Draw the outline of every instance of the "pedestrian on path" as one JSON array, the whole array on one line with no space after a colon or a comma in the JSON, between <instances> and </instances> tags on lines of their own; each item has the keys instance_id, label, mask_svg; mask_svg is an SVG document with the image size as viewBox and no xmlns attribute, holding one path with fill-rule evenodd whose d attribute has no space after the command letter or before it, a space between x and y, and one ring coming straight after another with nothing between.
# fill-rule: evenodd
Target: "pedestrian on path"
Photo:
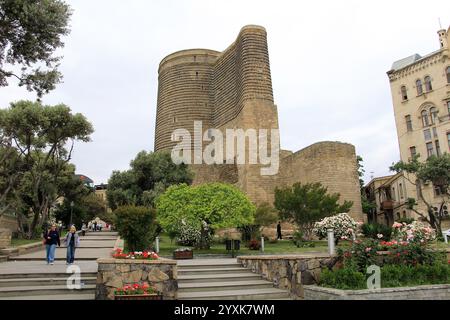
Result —
<instances>
[{"instance_id":1,"label":"pedestrian on path","mask_svg":"<svg viewBox=\"0 0 450 320\"><path fill-rule=\"evenodd\" d=\"M45 232L43 236L44 240L44 244L46 245L46 258L47 264L53 265L54 264L55 256L56 245L60 246L60 236L57 230L57 226L56 224L52 224L50 229L49 229Z\"/></svg>"},{"instance_id":2,"label":"pedestrian on path","mask_svg":"<svg viewBox=\"0 0 450 320\"><path fill-rule=\"evenodd\" d=\"M282 240L282 235L281 226L281 222L279 221L277 225L277 240Z\"/></svg>"},{"instance_id":3,"label":"pedestrian on path","mask_svg":"<svg viewBox=\"0 0 450 320\"><path fill-rule=\"evenodd\" d=\"M80 241L79 236L76 232L76 226L72 225L69 232L64 239L64 243L65 243L67 247L66 264L72 264L74 263L75 255L75 251L76 249L79 245Z\"/></svg>"},{"instance_id":4,"label":"pedestrian on path","mask_svg":"<svg viewBox=\"0 0 450 320\"><path fill-rule=\"evenodd\" d=\"M87 228L86 223L83 223L82 226L82 236L85 236Z\"/></svg>"}]
</instances>

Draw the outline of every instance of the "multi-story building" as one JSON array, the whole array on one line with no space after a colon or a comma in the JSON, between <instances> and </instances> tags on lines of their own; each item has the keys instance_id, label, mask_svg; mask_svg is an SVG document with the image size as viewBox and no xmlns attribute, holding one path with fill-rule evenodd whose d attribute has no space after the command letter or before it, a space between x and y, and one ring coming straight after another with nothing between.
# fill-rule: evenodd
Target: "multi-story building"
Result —
<instances>
[{"instance_id":1,"label":"multi-story building","mask_svg":"<svg viewBox=\"0 0 450 320\"><path fill-rule=\"evenodd\" d=\"M387 72L390 82L401 161L407 162L417 155L420 161L424 161L432 155L439 155L450 151L450 55L449 46L450 40L450 28L437 31L440 47L437 51L423 56L415 54L393 63L391 70ZM366 187L366 191L369 198L377 203L377 219L389 224L395 219L405 216L416 217L415 213L407 208L405 204L408 198L419 200L418 191L422 193L427 202L438 207L442 200L442 190L431 183L424 186L421 191L416 188L414 175L400 173L392 176L373 179ZM418 201L418 210L426 212L425 204Z\"/></svg>"}]
</instances>

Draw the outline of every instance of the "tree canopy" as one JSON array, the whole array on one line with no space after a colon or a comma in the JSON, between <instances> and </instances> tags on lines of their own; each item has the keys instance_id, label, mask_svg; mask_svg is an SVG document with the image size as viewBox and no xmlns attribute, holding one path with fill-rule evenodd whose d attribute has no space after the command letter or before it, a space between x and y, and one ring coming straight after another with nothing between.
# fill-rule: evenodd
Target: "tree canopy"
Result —
<instances>
[{"instance_id":1,"label":"tree canopy","mask_svg":"<svg viewBox=\"0 0 450 320\"><path fill-rule=\"evenodd\" d=\"M35 91L39 97L55 88L62 78L62 74L58 70L61 57L55 55L55 51L64 46L62 38L69 34L69 22L71 14L71 9L64 1L58 0L0 0L0 86L7 86L9 78L16 78L19 82L19 86L25 86L30 91ZM20 67L20 73L17 72Z\"/></svg>"},{"instance_id":2,"label":"tree canopy","mask_svg":"<svg viewBox=\"0 0 450 320\"><path fill-rule=\"evenodd\" d=\"M178 227L183 222L200 230L205 228L205 225L214 229L223 228L237 227L253 223L254 219L255 207L250 201L244 193L235 187L230 185L219 183L213 183L194 186L189 186L185 184L171 186L157 199L156 204L158 215L158 221L166 232L176 232Z\"/></svg>"},{"instance_id":3,"label":"tree canopy","mask_svg":"<svg viewBox=\"0 0 450 320\"><path fill-rule=\"evenodd\" d=\"M436 230L440 237L442 234L442 230L441 223L448 209L447 205L448 205L450 198L450 153L445 153L441 156L431 155L424 163L419 161L420 154L414 157L407 163L402 161L398 162L390 167L391 171L399 172L403 171L408 174L412 174L414 178L407 176L410 182L417 187L420 191L418 194L419 199L424 203L427 208L427 212L422 212L416 209L417 204L416 199L412 198L408 199L409 208L415 212L426 221ZM439 189L441 196L439 207L436 207L423 196L423 190L424 186L427 182L431 182L433 186Z\"/></svg>"},{"instance_id":4,"label":"tree canopy","mask_svg":"<svg viewBox=\"0 0 450 320\"><path fill-rule=\"evenodd\" d=\"M113 210L120 206L129 205L134 205L153 206L156 197L163 193L170 185L182 183L188 184L192 183L193 175L185 164L175 165L172 160L169 152L151 152L141 151L131 163L131 169L124 171L114 171L111 176L108 182L107 197L109 205Z\"/></svg>"},{"instance_id":5,"label":"tree canopy","mask_svg":"<svg viewBox=\"0 0 450 320\"><path fill-rule=\"evenodd\" d=\"M19 232L26 233L26 237L33 237L49 216L49 211L57 198L74 189L66 186L73 184L75 168L70 162L75 141L90 142L90 135L93 131L92 125L82 114L73 114L68 106L61 104L53 106L43 105L39 102L20 101L11 104L9 108L0 110L0 157L1 155L0 172L5 174L0 180L0 215L12 209L18 217Z\"/></svg>"},{"instance_id":6,"label":"tree canopy","mask_svg":"<svg viewBox=\"0 0 450 320\"><path fill-rule=\"evenodd\" d=\"M338 202L341 195L336 193L329 195L327 188L318 183L310 183L303 185L300 183L296 183L290 187L280 188L275 188L275 197L274 206L279 212L281 217L285 219L289 219L295 222L299 228L303 231L306 237L310 237L314 226L314 223L326 217L340 213L347 212L352 207L353 203L345 200L341 206Z\"/></svg>"}]
</instances>

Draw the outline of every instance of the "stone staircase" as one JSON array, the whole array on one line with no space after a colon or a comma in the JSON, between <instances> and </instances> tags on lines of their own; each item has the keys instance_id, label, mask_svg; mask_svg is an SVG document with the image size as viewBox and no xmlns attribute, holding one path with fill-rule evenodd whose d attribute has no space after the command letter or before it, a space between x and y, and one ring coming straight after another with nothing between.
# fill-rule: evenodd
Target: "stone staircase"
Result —
<instances>
[{"instance_id":1,"label":"stone staircase","mask_svg":"<svg viewBox=\"0 0 450 320\"><path fill-rule=\"evenodd\" d=\"M275 288L271 282L265 280L259 275L254 273L237 263L236 259L210 259L206 260L198 259L186 261L179 261L178 268L178 300L289 300L289 295L287 291Z\"/></svg>"},{"instance_id":2,"label":"stone staircase","mask_svg":"<svg viewBox=\"0 0 450 320\"><path fill-rule=\"evenodd\" d=\"M66 283L69 274L65 273L58 273L43 273L13 274L0 274L0 300L93 300L95 296L96 273L81 273L81 289L68 289Z\"/></svg>"}]
</instances>

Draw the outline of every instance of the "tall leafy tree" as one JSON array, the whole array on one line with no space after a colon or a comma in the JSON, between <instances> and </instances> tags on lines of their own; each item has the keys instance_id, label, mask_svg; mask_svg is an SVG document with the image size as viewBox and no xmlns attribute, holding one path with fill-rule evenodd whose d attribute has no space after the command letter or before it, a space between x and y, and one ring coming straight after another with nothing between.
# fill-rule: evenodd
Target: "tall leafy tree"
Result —
<instances>
[{"instance_id":1,"label":"tall leafy tree","mask_svg":"<svg viewBox=\"0 0 450 320\"><path fill-rule=\"evenodd\" d=\"M353 202L346 201L341 205L338 203L340 195L336 193L329 195L327 188L318 183L310 183L303 185L300 183L296 183L290 187L278 188L275 189L275 197L274 206L279 211L281 218L292 220L304 234L306 238L311 238L314 223L326 217L340 213L347 212L352 207Z\"/></svg>"},{"instance_id":2,"label":"tall leafy tree","mask_svg":"<svg viewBox=\"0 0 450 320\"><path fill-rule=\"evenodd\" d=\"M156 197L163 193L169 185L184 183L188 184L192 183L193 175L185 164L177 165L173 163L170 153L166 152L149 152L143 151L138 153L135 159L131 161L131 168L126 171L114 171L111 176L108 182L107 197L109 205L114 211L118 206L131 205L143 205L148 207L153 206Z\"/></svg>"},{"instance_id":3,"label":"tall leafy tree","mask_svg":"<svg viewBox=\"0 0 450 320\"><path fill-rule=\"evenodd\" d=\"M11 104L9 108L0 111L0 154L7 154L0 164L0 171L12 173L3 180L0 198L4 197L5 201L0 207L8 207L6 199L10 198L18 199L21 204L14 207L18 218L20 230L26 237L30 238L36 235L43 223L49 216L49 211L58 197L63 196L63 186L68 180L73 178L75 169L70 162L75 141L89 142L93 127L82 114L73 114L68 106L61 104L54 106L43 105L39 102L21 101Z\"/></svg>"},{"instance_id":4,"label":"tall leafy tree","mask_svg":"<svg viewBox=\"0 0 450 320\"><path fill-rule=\"evenodd\" d=\"M357 158L357 165L359 180L361 196L362 210L365 214L369 215L373 213L376 208L376 204L368 199L365 190L364 185L364 181L363 179L365 171L363 164L363 159L362 157L358 155ZM370 217L369 220L370 222Z\"/></svg>"},{"instance_id":5,"label":"tall leafy tree","mask_svg":"<svg viewBox=\"0 0 450 320\"><path fill-rule=\"evenodd\" d=\"M208 249L208 244L206 238L208 232L207 228L223 228L238 227L254 223L254 219L255 207L243 192L235 187L230 185L219 183L214 183L195 186L189 186L185 184L177 185L169 187L165 193L156 199L156 206L158 214L158 221L166 232L176 232L183 222L201 231L201 240L198 246L202 249Z\"/></svg>"},{"instance_id":6,"label":"tall leafy tree","mask_svg":"<svg viewBox=\"0 0 450 320\"><path fill-rule=\"evenodd\" d=\"M39 97L55 88L62 78L62 74L58 70L61 57L55 55L55 51L64 46L63 37L69 33L69 21L71 14L71 9L64 1L58 0L0 0L0 86L7 86L9 80L13 78L19 80L19 86L24 86L30 91L35 91Z\"/></svg>"},{"instance_id":7,"label":"tall leafy tree","mask_svg":"<svg viewBox=\"0 0 450 320\"><path fill-rule=\"evenodd\" d=\"M426 205L426 213L417 209L417 201L413 198L408 199L408 207L415 212L426 221L434 228L439 236L442 236L442 221L445 216L445 212L448 212L448 208L450 201L450 153L445 153L440 156L431 156L424 162L419 161L420 154L414 157L407 163L401 161L389 167L391 171L399 172L404 171L409 182L416 186L418 193L418 198ZM424 185L428 182L432 182L433 186L439 189L442 196L440 201L440 205L436 207L425 198L423 194Z\"/></svg>"}]
</instances>

